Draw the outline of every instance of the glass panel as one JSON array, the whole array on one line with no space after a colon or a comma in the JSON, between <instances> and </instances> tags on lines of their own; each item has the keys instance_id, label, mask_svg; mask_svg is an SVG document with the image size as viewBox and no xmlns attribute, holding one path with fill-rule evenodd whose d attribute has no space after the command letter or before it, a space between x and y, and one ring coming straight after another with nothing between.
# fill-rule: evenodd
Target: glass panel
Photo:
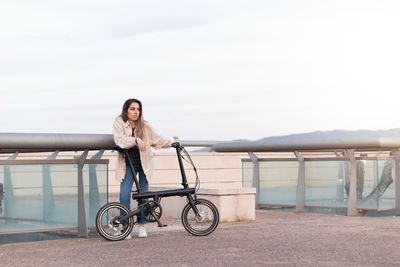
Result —
<instances>
[{"instance_id":1,"label":"glass panel","mask_svg":"<svg viewBox=\"0 0 400 267\"><path fill-rule=\"evenodd\" d=\"M379 161L378 168L380 175L378 183L378 187L380 191L380 195L378 199L378 208L395 208L396 204L395 203L395 168L394 166L396 161L392 160L390 161Z\"/></svg>"},{"instance_id":2,"label":"glass panel","mask_svg":"<svg viewBox=\"0 0 400 267\"><path fill-rule=\"evenodd\" d=\"M49 165L22 165L0 166L0 182L4 188L4 198L1 205L0 216L0 227L1 231L16 231L76 227L78 224L78 190L77 186L78 174L78 166L75 164L53 164ZM94 225L94 217L100 207L106 203L108 175L107 174L107 164L100 164L96 165L85 165L83 170L84 178L85 194L87 218L89 225ZM91 168L94 174L89 175Z\"/></svg>"},{"instance_id":3,"label":"glass panel","mask_svg":"<svg viewBox=\"0 0 400 267\"><path fill-rule=\"evenodd\" d=\"M347 208L348 204L348 195L351 170L351 165L349 161L305 161L305 205L317 207ZM375 209L395 209L395 190L394 181L395 177L394 160L356 160L356 171L357 183L356 187L358 203L358 208ZM259 204L285 204L296 205L296 195L298 171L298 162L260 162ZM250 162L243 162L243 186L252 186L253 164Z\"/></svg>"},{"instance_id":4,"label":"glass panel","mask_svg":"<svg viewBox=\"0 0 400 267\"><path fill-rule=\"evenodd\" d=\"M4 216L4 172L4 166L0 166L0 218L3 218ZM1 226L1 221L0 224Z\"/></svg>"},{"instance_id":5,"label":"glass panel","mask_svg":"<svg viewBox=\"0 0 400 267\"><path fill-rule=\"evenodd\" d=\"M95 226L95 218L99 209L107 203L108 181L108 166L105 164L100 164L96 165L92 164L90 165L85 165L83 169L84 186L85 198L85 203L86 217L88 226Z\"/></svg>"},{"instance_id":6,"label":"glass panel","mask_svg":"<svg viewBox=\"0 0 400 267\"><path fill-rule=\"evenodd\" d=\"M9 218L16 219L40 220L43 218L42 205L43 194L42 189L42 167L39 165L31 165L17 166L11 165L13 166L4 166L4 215Z\"/></svg>"},{"instance_id":7,"label":"glass panel","mask_svg":"<svg viewBox=\"0 0 400 267\"><path fill-rule=\"evenodd\" d=\"M243 187L253 187L253 181L252 183L253 177L253 163L251 162L243 162L242 165L242 175Z\"/></svg>"},{"instance_id":8,"label":"glass panel","mask_svg":"<svg viewBox=\"0 0 400 267\"><path fill-rule=\"evenodd\" d=\"M65 223L71 226L76 226L78 219L77 214L78 204L77 189L78 171L78 167L75 163L74 165L49 165L51 176L51 189L48 189L48 192L52 189L54 196L54 201L50 201L52 200L47 201L45 211L49 212L48 213L48 220L60 223ZM51 192L47 193L51 195Z\"/></svg>"},{"instance_id":9,"label":"glass panel","mask_svg":"<svg viewBox=\"0 0 400 267\"><path fill-rule=\"evenodd\" d=\"M395 175L394 160L381 160L379 161L366 161L358 166L358 174L358 178L362 180L362 175L359 175L359 173L363 173L362 171L364 166L364 186L362 192L362 198L359 198L358 203L358 208L375 209L381 208L385 209L390 208L395 208L395 189L394 183Z\"/></svg>"},{"instance_id":10,"label":"glass panel","mask_svg":"<svg viewBox=\"0 0 400 267\"><path fill-rule=\"evenodd\" d=\"M3 212L3 205L4 191L3 193L4 187L4 170L3 172L0 168L0 217L2 216Z\"/></svg>"},{"instance_id":11,"label":"glass panel","mask_svg":"<svg viewBox=\"0 0 400 267\"><path fill-rule=\"evenodd\" d=\"M297 188L298 170L298 162L295 161L291 162L274 162L260 162L260 180L259 203L262 204L278 204L295 205L296 203Z\"/></svg>"},{"instance_id":12,"label":"glass panel","mask_svg":"<svg viewBox=\"0 0 400 267\"><path fill-rule=\"evenodd\" d=\"M305 161L305 205L310 206L333 207L347 207L347 197L345 193L345 171L344 166L345 162L341 161L321 161L317 162L313 161Z\"/></svg>"}]
</instances>

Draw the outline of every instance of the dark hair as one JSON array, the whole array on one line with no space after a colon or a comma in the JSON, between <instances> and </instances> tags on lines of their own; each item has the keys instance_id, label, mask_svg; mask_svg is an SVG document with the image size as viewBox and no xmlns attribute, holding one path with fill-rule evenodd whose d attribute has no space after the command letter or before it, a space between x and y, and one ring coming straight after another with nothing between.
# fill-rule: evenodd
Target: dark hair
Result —
<instances>
[{"instance_id":1,"label":"dark hair","mask_svg":"<svg viewBox=\"0 0 400 267\"><path fill-rule=\"evenodd\" d=\"M124 122L126 122L128 119L127 112L129 108L132 103L136 103L139 104L139 112L140 110L139 116L136 122L136 131L137 137L143 138L143 131L144 123L143 114L143 110L141 101L133 98L129 98L131 99L126 100L122 108L121 116Z\"/></svg>"}]
</instances>

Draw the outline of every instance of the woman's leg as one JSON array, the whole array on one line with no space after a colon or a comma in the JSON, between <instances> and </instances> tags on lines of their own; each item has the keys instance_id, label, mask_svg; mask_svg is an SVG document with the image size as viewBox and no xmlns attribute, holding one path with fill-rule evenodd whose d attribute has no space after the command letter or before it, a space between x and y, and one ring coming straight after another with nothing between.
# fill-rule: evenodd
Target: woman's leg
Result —
<instances>
[{"instance_id":1,"label":"woman's leg","mask_svg":"<svg viewBox=\"0 0 400 267\"><path fill-rule=\"evenodd\" d=\"M147 192L148 190L148 182L145 174L142 167L139 155L132 155L131 158L135 172L136 173L138 173L138 178L139 186L141 190L141 192ZM144 217L143 219L141 215L138 215L138 222L139 226L142 226L147 222L145 218ZM138 208L139 208L141 204L147 201L147 199L141 199L143 200L138 200Z\"/></svg>"},{"instance_id":2,"label":"woman's leg","mask_svg":"<svg viewBox=\"0 0 400 267\"><path fill-rule=\"evenodd\" d=\"M143 193L148 191L148 182L143 170L141 166L138 170L139 176L139 185ZM139 238L143 238L147 237L147 234L144 226L147 222L147 220L148 218L140 216L138 216L138 225L139 223L138 232L138 236ZM138 206L143 205L141 204L145 202L149 199L141 199L143 200L138 200Z\"/></svg>"},{"instance_id":3,"label":"woman's leg","mask_svg":"<svg viewBox=\"0 0 400 267\"><path fill-rule=\"evenodd\" d=\"M144 192L148 192L148 187L149 187L147 179L145 174L142 168L140 166L137 171L139 174L139 185L143 193ZM138 224L141 226L143 226L143 224L147 223L147 220L141 216L139 216L138 219ZM142 204L148 200L149 199L144 199L142 200L138 200L138 206L142 205Z\"/></svg>"},{"instance_id":4,"label":"woman's leg","mask_svg":"<svg viewBox=\"0 0 400 267\"><path fill-rule=\"evenodd\" d=\"M129 164L126 164L126 171L124 180L121 182L120 187L120 203L125 205L126 206L130 209L130 205L132 186L134 181Z\"/></svg>"},{"instance_id":5,"label":"woman's leg","mask_svg":"<svg viewBox=\"0 0 400 267\"><path fill-rule=\"evenodd\" d=\"M148 190L148 182L145 174L141 165L140 156L138 155L134 155L131 157L135 171L135 172L139 174L138 183L141 190L141 192L147 192ZM142 217L139 213L137 223L139 224L138 231L138 237L142 238L147 236L146 229L145 231L144 225L147 221L147 219ZM144 200L138 200L138 206L140 209L140 205L146 201L148 200L146 199L142 199Z\"/></svg>"}]
</instances>

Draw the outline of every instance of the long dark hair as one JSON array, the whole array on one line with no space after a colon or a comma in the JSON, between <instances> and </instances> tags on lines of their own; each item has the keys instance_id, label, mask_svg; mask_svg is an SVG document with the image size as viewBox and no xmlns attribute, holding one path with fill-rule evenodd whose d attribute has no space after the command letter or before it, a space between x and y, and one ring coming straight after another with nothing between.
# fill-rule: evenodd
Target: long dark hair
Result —
<instances>
[{"instance_id":1,"label":"long dark hair","mask_svg":"<svg viewBox=\"0 0 400 267\"><path fill-rule=\"evenodd\" d=\"M144 124L143 114L143 110L141 101L133 98L129 98L131 99L126 100L122 108L121 116L124 122L126 122L128 119L127 112L129 108L129 106L133 103L137 103L139 106L140 111L139 116L135 123L136 123L136 133L137 137L142 138L143 138Z\"/></svg>"}]
</instances>

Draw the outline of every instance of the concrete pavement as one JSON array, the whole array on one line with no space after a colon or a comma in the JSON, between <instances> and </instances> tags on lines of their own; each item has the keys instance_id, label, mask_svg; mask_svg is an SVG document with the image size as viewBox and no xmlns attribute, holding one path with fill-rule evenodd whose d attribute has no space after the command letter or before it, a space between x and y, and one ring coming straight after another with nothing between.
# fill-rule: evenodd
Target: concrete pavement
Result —
<instances>
[{"instance_id":1,"label":"concrete pavement","mask_svg":"<svg viewBox=\"0 0 400 267\"><path fill-rule=\"evenodd\" d=\"M400 266L400 217L347 217L347 216L262 210L256 212L256 222L230 223L220 224L215 232L205 237L194 237L187 233L178 220L163 220L170 225L166 228L157 228L155 223L148 226L148 238L144 239L134 238L117 242L110 242L98 237L86 239L76 238L70 239L16 244L0 245L0 266L109 266L113 265L142 266L156 265L161 266L306 266Z\"/></svg>"}]
</instances>

